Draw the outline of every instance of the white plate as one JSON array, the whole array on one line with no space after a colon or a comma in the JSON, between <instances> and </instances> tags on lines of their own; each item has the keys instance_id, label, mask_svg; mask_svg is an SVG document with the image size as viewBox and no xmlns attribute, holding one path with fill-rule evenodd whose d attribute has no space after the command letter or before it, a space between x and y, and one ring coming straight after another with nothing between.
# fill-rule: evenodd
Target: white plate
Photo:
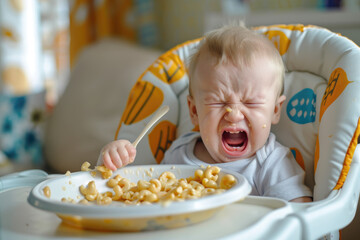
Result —
<instances>
[{"instance_id":1,"label":"white plate","mask_svg":"<svg viewBox=\"0 0 360 240\"><path fill-rule=\"evenodd\" d=\"M44 181L33 188L28 198L28 202L35 207L44 210L56 213L67 223L79 227L90 229L94 229L124 231L130 231L149 230L161 228L173 228L188 225L205 220L210 217L220 208L226 205L240 200L244 198L250 193L251 189L250 185L242 175L228 170L222 169L219 175L219 180L223 174L231 174L237 179L237 184L223 193L192 200L188 200L180 202L173 202L168 205L160 204L125 206L114 201L111 205L102 206L96 205L84 205L60 202L63 197L78 200L83 199L78 187L82 185L86 186L91 181L95 181L96 187L100 193L112 190L106 186L107 179L103 179L99 176L92 177L90 172L79 172L73 173L69 176L65 175ZM178 179L193 176L195 171L200 167L185 165L145 165L141 166L131 166L117 170L113 175L119 174L124 177L135 183L140 179L149 180L152 178L157 178L165 171L173 172ZM43 190L47 185L51 191L50 198L46 197Z\"/></svg>"}]
</instances>

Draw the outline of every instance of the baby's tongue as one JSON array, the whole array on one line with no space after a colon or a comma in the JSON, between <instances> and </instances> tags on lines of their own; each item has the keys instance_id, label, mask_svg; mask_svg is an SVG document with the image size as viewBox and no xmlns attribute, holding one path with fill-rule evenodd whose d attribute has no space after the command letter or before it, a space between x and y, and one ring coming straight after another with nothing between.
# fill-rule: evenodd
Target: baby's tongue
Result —
<instances>
[{"instance_id":1,"label":"baby's tongue","mask_svg":"<svg viewBox=\"0 0 360 240\"><path fill-rule=\"evenodd\" d=\"M246 140L246 134L245 132L241 132L235 133L224 132L223 137L224 140L228 145L233 146L242 146Z\"/></svg>"}]
</instances>

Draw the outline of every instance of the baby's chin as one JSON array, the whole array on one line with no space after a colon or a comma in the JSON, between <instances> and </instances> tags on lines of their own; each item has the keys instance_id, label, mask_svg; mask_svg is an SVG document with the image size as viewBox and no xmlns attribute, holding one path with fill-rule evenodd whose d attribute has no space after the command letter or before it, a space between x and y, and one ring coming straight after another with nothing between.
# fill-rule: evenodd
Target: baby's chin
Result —
<instances>
[{"instance_id":1,"label":"baby's chin","mask_svg":"<svg viewBox=\"0 0 360 240\"><path fill-rule=\"evenodd\" d=\"M230 157L225 157L217 160L216 163L229 163L239 161L246 159L248 159L252 157L253 155L254 157L254 153L252 156L247 156L239 157L233 158L235 157L228 158Z\"/></svg>"}]
</instances>

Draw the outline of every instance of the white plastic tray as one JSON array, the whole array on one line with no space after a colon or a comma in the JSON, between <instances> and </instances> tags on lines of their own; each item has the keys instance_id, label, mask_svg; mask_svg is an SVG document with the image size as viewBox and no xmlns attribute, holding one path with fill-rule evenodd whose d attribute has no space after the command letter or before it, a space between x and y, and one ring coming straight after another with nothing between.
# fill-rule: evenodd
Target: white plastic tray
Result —
<instances>
[{"instance_id":1,"label":"white plastic tray","mask_svg":"<svg viewBox=\"0 0 360 240\"><path fill-rule=\"evenodd\" d=\"M200 223L180 228L169 230L162 230L131 233L125 232L110 232L90 231L74 228L62 223L61 219L51 212L43 211L28 204L26 200L31 190L29 187L24 187L0 192L0 215L0 239L44 240L67 239L71 240L76 239L82 240L89 239L100 239L117 240L121 239L132 240L149 239L166 240L170 239L177 240L183 239L187 237L198 240L221 239L237 240L238 239L274 239L273 232L277 228L281 227L279 221L292 212L290 205L283 200L249 196L243 201L227 205L216 213L213 217ZM288 221L289 223L282 232L289 232L285 237L276 237L275 239L288 239L301 240L301 229L298 224Z\"/></svg>"}]
</instances>

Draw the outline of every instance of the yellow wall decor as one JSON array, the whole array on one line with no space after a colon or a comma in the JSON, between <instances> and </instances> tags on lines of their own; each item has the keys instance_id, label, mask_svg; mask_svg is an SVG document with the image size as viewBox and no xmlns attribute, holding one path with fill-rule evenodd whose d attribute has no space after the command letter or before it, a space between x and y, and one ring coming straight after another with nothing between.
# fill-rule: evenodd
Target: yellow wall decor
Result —
<instances>
[{"instance_id":1,"label":"yellow wall decor","mask_svg":"<svg viewBox=\"0 0 360 240\"><path fill-rule=\"evenodd\" d=\"M36 0L23 1L5 0L0 2L0 24L1 28L0 45L1 52L0 59L0 93L20 95L32 92L38 92L43 90L44 86L42 76L40 22L39 6Z\"/></svg>"},{"instance_id":2,"label":"yellow wall decor","mask_svg":"<svg viewBox=\"0 0 360 240\"><path fill-rule=\"evenodd\" d=\"M82 49L88 45L107 37L120 37L127 40L140 43L149 46L155 46L157 43L157 33L154 14L155 14L154 0L97 0L74 0L70 6L70 60L72 65L76 62L77 56L81 53Z\"/></svg>"}]
</instances>

